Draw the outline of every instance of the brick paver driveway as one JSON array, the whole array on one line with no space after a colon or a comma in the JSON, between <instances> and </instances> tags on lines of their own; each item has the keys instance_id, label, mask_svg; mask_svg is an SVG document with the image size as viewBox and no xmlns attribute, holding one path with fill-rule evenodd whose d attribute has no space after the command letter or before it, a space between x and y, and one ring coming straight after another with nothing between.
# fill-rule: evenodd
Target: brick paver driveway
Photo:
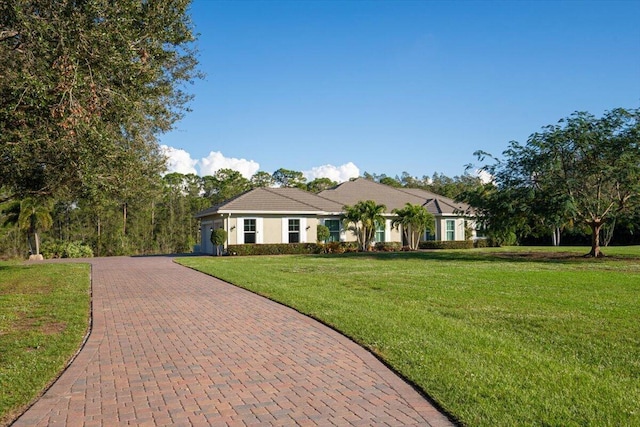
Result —
<instances>
[{"instance_id":1,"label":"brick paver driveway","mask_svg":"<svg viewBox=\"0 0 640 427\"><path fill-rule=\"evenodd\" d=\"M59 425L77 426L156 425L281 426L286 425L402 425L439 426L450 425L449 421L416 392L367 352L336 332L292 310L216 279L175 264L168 257L122 258L91 259L93 283L93 330L85 346L73 363L41 399L16 422L14 426Z\"/></svg>"}]
</instances>

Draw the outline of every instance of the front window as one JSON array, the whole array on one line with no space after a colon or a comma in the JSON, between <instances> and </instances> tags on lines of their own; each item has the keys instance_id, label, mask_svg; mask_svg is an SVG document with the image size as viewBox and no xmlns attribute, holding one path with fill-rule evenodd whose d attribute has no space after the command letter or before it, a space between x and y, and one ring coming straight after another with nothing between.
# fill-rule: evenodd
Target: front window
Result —
<instances>
[{"instance_id":1,"label":"front window","mask_svg":"<svg viewBox=\"0 0 640 427\"><path fill-rule=\"evenodd\" d=\"M446 220L446 240L451 241L455 240L455 220Z\"/></svg>"},{"instance_id":2,"label":"front window","mask_svg":"<svg viewBox=\"0 0 640 427\"><path fill-rule=\"evenodd\" d=\"M340 220L336 220L332 219L330 220L326 220L324 221L324 225L329 229L330 235L328 239L327 238L327 242L339 242L340 240Z\"/></svg>"},{"instance_id":3,"label":"front window","mask_svg":"<svg viewBox=\"0 0 640 427\"><path fill-rule=\"evenodd\" d=\"M244 243L256 243L256 220L254 219L245 219L244 222Z\"/></svg>"},{"instance_id":4,"label":"front window","mask_svg":"<svg viewBox=\"0 0 640 427\"><path fill-rule=\"evenodd\" d=\"M376 226L375 238L374 242L385 242L385 224L383 223L377 223Z\"/></svg>"},{"instance_id":5,"label":"front window","mask_svg":"<svg viewBox=\"0 0 640 427\"><path fill-rule=\"evenodd\" d=\"M300 220L298 219L289 219L288 222L288 227L289 243L299 243L300 241Z\"/></svg>"}]
</instances>

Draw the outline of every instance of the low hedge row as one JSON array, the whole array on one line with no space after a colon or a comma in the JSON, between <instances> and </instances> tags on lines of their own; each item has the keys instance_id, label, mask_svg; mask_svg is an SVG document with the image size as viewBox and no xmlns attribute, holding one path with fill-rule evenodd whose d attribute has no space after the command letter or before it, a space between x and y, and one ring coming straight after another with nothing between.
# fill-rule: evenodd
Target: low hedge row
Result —
<instances>
[{"instance_id":1,"label":"low hedge row","mask_svg":"<svg viewBox=\"0 0 640 427\"><path fill-rule=\"evenodd\" d=\"M227 251L229 255L237 255L241 256L254 255L270 255L293 254L318 254L323 252L322 246L315 243L293 243L289 244L255 244L229 245Z\"/></svg>"},{"instance_id":2,"label":"low hedge row","mask_svg":"<svg viewBox=\"0 0 640 427\"><path fill-rule=\"evenodd\" d=\"M230 255L244 256L253 255L273 255L296 254L317 254L326 253L339 254L358 251L358 247L356 242L329 242L325 244L309 243L273 244L255 244L229 245L226 252ZM419 249L470 249L476 247L486 247L487 242L483 240L474 241L469 240L465 241L423 241L419 243ZM375 244L373 250L380 252L390 252L408 250L408 247L404 247L398 242L380 242Z\"/></svg>"}]
</instances>

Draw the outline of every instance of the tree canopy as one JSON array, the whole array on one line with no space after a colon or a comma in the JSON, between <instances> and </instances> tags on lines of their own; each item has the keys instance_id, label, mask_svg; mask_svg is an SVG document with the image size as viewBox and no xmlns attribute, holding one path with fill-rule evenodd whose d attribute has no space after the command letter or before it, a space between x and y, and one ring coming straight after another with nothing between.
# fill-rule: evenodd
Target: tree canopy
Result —
<instances>
[{"instance_id":1,"label":"tree canopy","mask_svg":"<svg viewBox=\"0 0 640 427\"><path fill-rule=\"evenodd\" d=\"M426 230L434 231L435 225L435 219L433 215L428 212L426 208L420 205L415 205L408 203L402 208L392 210L396 215L392 222L392 226L398 228L402 228L407 244L411 250L417 250L419 245L420 238L424 234Z\"/></svg>"},{"instance_id":2,"label":"tree canopy","mask_svg":"<svg viewBox=\"0 0 640 427\"><path fill-rule=\"evenodd\" d=\"M640 110L627 110L619 108L606 112L600 119L586 112L578 112L531 135L526 144L511 142L502 159L484 168L494 177L495 189L485 188L485 198L467 194L467 202L481 208L486 220L494 226L529 227L525 232L531 232L539 226L552 230L570 221L580 222L590 228L592 247L589 256L600 257L600 231L603 225L636 207L640 201ZM480 158L484 158L487 154L479 151Z\"/></svg>"},{"instance_id":3,"label":"tree canopy","mask_svg":"<svg viewBox=\"0 0 640 427\"><path fill-rule=\"evenodd\" d=\"M127 184L157 173L164 168L164 159L159 151L155 136L170 129L186 110L190 96L184 92L184 84L197 76L195 53L191 47L194 37L187 11L189 0L150 1L124 0L109 2L99 0L71 1L26 0L17 2L3 2L0 6L0 156L0 186L10 189L10 196L21 197L36 195L78 197L104 192L118 192Z\"/></svg>"},{"instance_id":4,"label":"tree canopy","mask_svg":"<svg viewBox=\"0 0 640 427\"><path fill-rule=\"evenodd\" d=\"M346 205L343 207L344 211L344 216L343 221L347 227L347 229L351 231L356 235L360 251L368 251L375 238L376 227L385 223L383 214L386 210L386 206L382 204L377 204L374 200L358 201L354 206Z\"/></svg>"}]
</instances>

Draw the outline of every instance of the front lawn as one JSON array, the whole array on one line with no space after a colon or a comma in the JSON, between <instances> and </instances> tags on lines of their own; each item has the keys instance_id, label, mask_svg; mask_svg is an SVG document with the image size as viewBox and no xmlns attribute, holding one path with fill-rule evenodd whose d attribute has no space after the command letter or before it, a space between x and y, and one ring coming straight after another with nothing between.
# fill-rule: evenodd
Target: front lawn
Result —
<instances>
[{"instance_id":1,"label":"front lawn","mask_svg":"<svg viewBox=\"0 0 640 427\"><path fill-rule=\"evenodd\" d=\"M408 253L355 254L349 255L184 258L180 262L293 307L338 329L381 357L463 423L470 426L553 425L561 426L640 426L640 247L630 248L604 248L608 257L602 260L585 259L579 256L588 252L588 248L566 249L514 248Z\"/></svg>"},{"instance_id":2,"label":"front lawn","mask_svg":"<svg viewBox=\"0 0 640 427\"><path fill-rule=\"evenodd\" d=\"M0 263L0 425L5 425L13 420L60 372L79 347L88 329L90 296L89 291L89 266L78 264L47 264L21 265L14 263Z\"/></svg>"}]
</instances>

